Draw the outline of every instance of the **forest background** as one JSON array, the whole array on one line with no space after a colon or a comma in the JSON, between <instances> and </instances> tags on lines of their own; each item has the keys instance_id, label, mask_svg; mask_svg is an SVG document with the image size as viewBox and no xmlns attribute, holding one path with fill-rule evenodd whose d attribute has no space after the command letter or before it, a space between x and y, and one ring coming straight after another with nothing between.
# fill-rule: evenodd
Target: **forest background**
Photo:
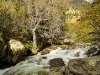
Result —
<instances>
[{"instance_id":1,"label":"forest background","mask_svg":"<svg viewBox=\"0 0 100 75\"><path fill-rule=\"evenodd\" d=\"M19 40L22 42L33 41L33 29L36 28L38 29L38 34L42 36L40 37L44 39L50 44L57 43L58 41L62 39L69 38L79 42L79 41L90 42L96 41L100 41L100 4L100 0L93 0L95 1L91 4L88 2L81 0L0 0L0 36L2 36L5 41L8 42L11 38L14 39Z\"/></svg>"}]
</instances>

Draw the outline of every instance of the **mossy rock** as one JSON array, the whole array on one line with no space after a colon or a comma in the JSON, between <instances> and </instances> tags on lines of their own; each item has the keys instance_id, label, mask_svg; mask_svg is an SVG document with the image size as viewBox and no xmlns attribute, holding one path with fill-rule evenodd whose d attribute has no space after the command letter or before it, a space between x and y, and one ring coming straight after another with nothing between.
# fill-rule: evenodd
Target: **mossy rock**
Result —
<instances>
[{"instance_id":1,"label":"mossy rock","mask_svg":"<svg viewBox=\"0 0 100 75\"><path fill-rule=\"evenodd\" d=\"M25 48L31 50L33 54L37 54L37 51L34 46L32 42L24 42L24 44Z\"/></svg>"},{"instance_id":2,"label":"mossy rock","mask_svg":"<svg viewBox=\"0 0 100 75\"><path fill-rule=\"evenodd\" d=\"M58 71L63 67L52 67L51 65L50 70L53 71Z\"/></svg>"},{"instance_id":3,"label":"mossy rock","mask_svg":"<svg viewBox=\"0 0 100 75\"><path fill-rule=\"evenodd\" d=\"M36 73L39 75L48 75L49 73L45 71L40 71Z\"/></svg>"}]
</instances>

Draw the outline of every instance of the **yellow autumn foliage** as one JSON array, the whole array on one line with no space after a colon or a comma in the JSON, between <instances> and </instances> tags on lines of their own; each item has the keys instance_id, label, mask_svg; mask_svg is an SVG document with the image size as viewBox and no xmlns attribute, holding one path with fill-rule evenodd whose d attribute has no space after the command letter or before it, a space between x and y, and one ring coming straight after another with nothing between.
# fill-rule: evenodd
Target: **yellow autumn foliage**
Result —
<instances>
[{"instance_id":1,"label":"yellow autumn foliage","mask_svg":"<svg viewBox=\"0 0 100 75\"><path fill-rule=\"evenodd\" d=\"M73 18L66 23L75 23L77 20L76 16L75 18Z\"/></svg>"},{"instance_id":2,"label":"yellow autumn foliage","mask_svg":"<svg viewBox=\"0 0 100 75\"><path fill-rule=\"evenodd\" d=\"M79 40L88 42L89 40L89 42L95 40L100 40L99 36L100 38L100 0L94 0L94 2L92 4L88 3L85 4L85 6L77 10L79 10L78 16L80 17L78 19L77 17L75 18L74 19L75 15L74 13L69 13L65 16L68 17L69 20L66 22L65 27L67 28L67 32L65 33L67 33L67 37L73 38L74 35L74 39L78 41L79 41Z\"/></svg>"},{"instance_id":3,"label":"yellow autumn foliage","mask_svg":"<svg viewBox=\"0 0 100 75\"><path fill-rule=\"evenodd\" d=\"M1 22L0 20L0 26L5 26L6 28L6 26L10 28L11 29L10 27L18 25L21 25L24 23L25 15L26 11L25 10L25 6L19 3L17 4L11 0L4 0L6 1L1 1L0 4L0 18ZM21 21L21 22L20 23L20 21ZM18 23L19 23L20 24L18 24Z\"/></svg>"}]
</instances>

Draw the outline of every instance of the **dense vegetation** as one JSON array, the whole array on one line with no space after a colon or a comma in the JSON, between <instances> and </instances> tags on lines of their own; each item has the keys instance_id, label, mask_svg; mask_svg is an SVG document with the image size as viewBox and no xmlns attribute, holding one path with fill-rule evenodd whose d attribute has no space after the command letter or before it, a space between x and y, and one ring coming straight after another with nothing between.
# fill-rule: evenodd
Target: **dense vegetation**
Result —
<instances>
[{"instance_id":1,"label":"dense vegetation","mask_svg":"<svg viewBox=\"0 0 100 75\"><path fill-rule=\"evenodd\" d=\"M23 4L16 1L6 0L0 0L0 31L3 37L4 37L8 42L9 38L13 37L11 38L17 37L17 39L19 35L20 36L19 32L20 33L24 33L25 31L25 11L26 13L25 7L26 6L22 5Z\"/></svg>"},{"instance_id":2,"label":"dense vegetation","mask_svg":"<svg viewBox=\"0 0 100 75\"><path fill-rule=\"evenodd\" d=\"M82 6L84 7L77 8L75 12L75 10L69 13L67 13L67 16L71 17L70 18L70 20L67 20L67 23L65 25L67 29L69 32L67 33L70 33L66 35L70 37L71 38L75 38L73 39L80 41L78 40L88 42L96 41L100 41L100 37L99 39L100 35L100 30L99 32L100 28L100 7L99 9L100 5L100 1L98 0L93 0L95 1L91 4L88 2L87 2ZM75 13L72 13L73 12Z\"/></svg>"},{"instance_id":3,"label":"dense vegetation","mask_svg":"<svg viewBox=\"0 0 100 75\"><path fill-rule=\"evenodd\" d=\"M26 41L27 40L32 40L32 31L34 27L38 27L38 28L41 33L39 33L43 39L44 38L46 37L46 40L50 42L51 43L57 42L58 39L61 39L62 36L64 36L64 31L65 33L65 38L70 38L74 39L78 41L80 40L83 41L87 41L100 40L99 38L100 34L100 12L100 1L98 0L93 0L95 1L91 4L83 1L82 4L83 7L81 7L81 0L68 0L68 2L65 0L0 0L0 30L1 36L3 36L6 41L9 41L10 38L19 39L17 40L22 40L22 39ZM71 7L74 9L69 9L69 7ZM65 22L65 18L66 18L66 22ZM65 24L65 28L64 26L64 22ZM76 3L76 4L73 3L77 2ZM70 4L71 1L71 6ZM66 32L65 30L66 28ZM52 41L49 41L50 40Z\"/></svg>"},{"instance_id":4,"label":"dense vegetation","mask_svg":"<svg viewBox=\"0 0 100 75\"><path fill-rule=\"evenodd\" d=\"M81 13L82 13L81 17L80 22L86 25L87 26L89 26L86 28L90 28L88 31L89 32L87 32L89 36L92 36L93 40L100 41L100 37L99 39L100 35L100 0L93 0L95 1L91 4L88 4L88 2L82 10ZM91 29L91 31L89 31L90 29ZM87 8L87 6L88 6L88 7Z\"/></svg>"},{"instance_id":5,"label":"dense vegetation","mask_svg":"<svg viewBox=\"0 0 100 75\"><path fill-rule=\"evenodd\" d=\"M32 34L33 36L32 32L33 28L37 27L39 30L41 37L44 38L46 37L46 40L52 39L52 41L55 40L55 41L60 38L63 34L63 27L65 19L64 13L65 2L64 0L63 1L59 0L60 1L53 0L55 1L47 0L37 0L39 1L35 0L1 0L0 3L0 31L3 35L2 36L7 38L4 38L8 41L10 38L21 39L24 37L25 39L25 36L30 37L29 39L32 40Z\"/></svg>"}]
</instances>

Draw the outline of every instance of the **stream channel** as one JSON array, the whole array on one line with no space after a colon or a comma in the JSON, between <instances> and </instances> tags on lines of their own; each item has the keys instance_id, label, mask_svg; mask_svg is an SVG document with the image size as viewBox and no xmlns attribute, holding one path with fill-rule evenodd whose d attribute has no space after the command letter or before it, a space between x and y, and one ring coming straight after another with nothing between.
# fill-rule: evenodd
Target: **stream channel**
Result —
<instances>
[{"instance_id":1,"label":"stream channel","mask_svg":"<svg viewBox=\"0 0 100 75\"><path fill-rule=\"evenodd\" d=\"M71 59L73 59L84 58L88 56L85 54L88 50L90 47L91 46L87 45L84 47L76 46L76 48L74 49L71 48L67 49L67 48L63 50L63 49L59 47L55 50L50 51L50 53L49 54L41 55L37 55L26 57L28 58L24 61L22 61L17 64L16 65L9 68L3 69L0 70L0 75L38 75L37 72L42 71L49 72L50 71L49 66L51 66L47 63L49 63L49 60L56 58L62 58L66 66L68 65L68 61Z\"/></svg>"}]
</instances>

